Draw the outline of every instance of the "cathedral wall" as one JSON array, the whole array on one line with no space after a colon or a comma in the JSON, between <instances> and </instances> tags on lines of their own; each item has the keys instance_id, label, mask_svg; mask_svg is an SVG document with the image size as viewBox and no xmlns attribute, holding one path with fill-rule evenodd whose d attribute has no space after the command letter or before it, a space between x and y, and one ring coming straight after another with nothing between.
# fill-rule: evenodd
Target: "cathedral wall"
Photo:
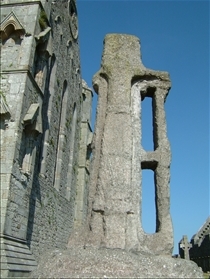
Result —
<instances>
[{"instance_id":1,"label":"cathedral wall","mask_svg":"<svg viewBox=\"0 0 210 279\"><path fill-rule=\"evenodd\" d=\"M62 2L52 4L49 20L51 29L51 33L47 47L50 55L48 61L45 85L43 89L44 95L42 113L43 132L39 155L36 159L32 189L30 196L29 215L27 231L27 242L38 261L40 253L47 249L51 249L54 247L65 247L67 243L74 226L74 211L76 195L76 183L78 168L78 159L80 132L82 93L82 86L80 72L79 47L77 37L72 35L71 29L69 5L69 1L60 1Z\"/></svg>"},{"instance_id":2,"label":"cathedral wall","mask_svg":"<svg viewBox=\"0 0 210 279\"><path fill-rule=\"evenodd\" d=\"M43 97L33 80L26 74L20 74L20 80L24 80L25 76L24 91L20 91L19 98L16 94L17 105L11 111L12 120L9 125L8 130L15 126L14 137L9 139L5 137L6 142L15 148L11 164L12 168L9 194L7 208L7 216L5 226L4 233L13 237L24 239L26 238L26 232L28 216L29 201L29 197L32 185L34 164L34 159L38 153L38 148L41 139L40 135L41 129L36 131L32 129L31 124L25 121L25 117L32 104L36 104L39 106L38 111L41 110L42 98ZM7 150L6 157L11 153L11 147L9 150L7 144ZM39 120L35 120L37 127L41 124ZM17 73L15 78L18 78Z\"/></svg>"},{"instance_id":3,"label":"cathedral wall","mask_svg":"<svg viewBox=\"0 0 210 279\"><path fill-rule=\"evenodd\" d=\"M25 5L27 6L19 5L15 6L15 4L11 5L3 5L5 3L3 2L1 8L1 20L3 20L13 11L15 16L23 28L22 32L16 31L17 30L12 31L12 26L11 31L7 31L9 36L7 38L3 38L1 48L1 57L2 69L10 71L14 69L18 70L19 69L27 69L29 64L29 57L31 53L32 45L34 41L33 35L35 31L39 7L38 3L31 5ZM14 20L13 16L11 20Z\"/></svg>"},{"instance_id":4,"label":"cathedral wall","mask_svg":"<svg viewBox=\"0 0 210 279\"><path fill-rule=\"evenodd\" d=\"M43 251L55 247L64 248L74 227L74 218L79 149L82 96L82 80L81 82L76 8L73 1L47 1L15 1L11 2L6 0L2 10L4 19L12 10L23 28L23 35L6 39L12 45L4 44L3 63L3 69L1 79L5 97L11 112L3 146L5 150L5 173L1 171L1 175L5 181L4 203L1 207L4 218L3 234L11 239L25 241L37 260Z\"/></svg>"}]
</instances>

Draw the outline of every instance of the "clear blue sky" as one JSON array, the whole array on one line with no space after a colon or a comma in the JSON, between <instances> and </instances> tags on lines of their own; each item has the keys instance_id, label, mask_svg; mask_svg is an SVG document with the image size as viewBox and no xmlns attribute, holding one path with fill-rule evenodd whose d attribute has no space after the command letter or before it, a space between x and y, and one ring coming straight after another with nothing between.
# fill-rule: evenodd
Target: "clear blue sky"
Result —
<instances>
[{"instance_id":1,"label":"clear blue sky","mask_svg":"<svg viewBox=\"0 0 210 279\"><path fill-rule=\"evenodd\" d=\"M210 213L209 202L210 198L209 189L209 69L209 1L123 1L77 0L77 5L79 21L79 35L82 76L91 88L92 84L92 77L100 67L104 36L108 33L125 33L135 35L140 38L143 64L147 67L156 70L168 71L171 77L172 87L165 105L167 119L168 135L171 145L172 154L170 190L171 194L171 212L174 229L174 253L178 253L177 244L185 233L189 240L204 223ZM143 172L143 226L146 232L151 233L155 231L155 217L153 177L149 170ZM147 100L143 105L143 145L146 150L152 150L151 104ZM97 100L94 96L93 109L93 119L95 116L95 108Z\"/></svg>"}]
</instances>

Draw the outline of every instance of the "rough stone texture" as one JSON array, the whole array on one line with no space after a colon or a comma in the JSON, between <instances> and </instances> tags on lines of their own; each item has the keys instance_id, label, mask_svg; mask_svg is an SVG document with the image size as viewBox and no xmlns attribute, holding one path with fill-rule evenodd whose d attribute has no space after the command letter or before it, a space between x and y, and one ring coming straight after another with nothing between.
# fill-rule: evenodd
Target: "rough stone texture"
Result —
<instances>
[{"instance_id":1,"label":"rough stone texture","mask_svg":"<svg viewBox=\"0 0 210 279\"><path fill-rule=\"evenodd\" d=\"M139 48L139 41L135 36L111 34L106 37L101 71L94 77L94 88L99 94L99 101L96 126L92 147L94 151L92 165L89 170L91 132L90 124L90 107L92 96L91 90L81 81L76 7L74 0L53 1L49 0L1 0L1 37L1 126L1 260L2 276L26 276L39 263L39 268L35 274L42 274L44 278L55 277L102 276L137 277L163 277L167 272L167 277L198 277L202 274L193 263L182 261L176 263L170 256L173 244L172 228L169 207L169 181L170 149L166 134L164 102L170 87L169 74L146 69L141 62ZM157 222L156 233L152 235L144 234L141 222L141 172L144 168L152 169L155 174ZM148 152L144 151L141 145L140 102L146 97L153 97L154 151ZM68 249L64 252L47 253L47 249L65 249L69 239ZM88 207L89 214L83 231L83 225ZM75 225L82 234L72 233ZM90 192L87 185L90 170Z\"/></svg>"},{"instance_id":2,"label":"rough stone texture","mask_svg":"<svg viewBox=\"0 0 210 279\"><path fill-rule=\"evenodd\" d=\"M129 35L119 34L108 34L105 39L101 70L94 77L94 88L99 95L96 125L93 141L93 159L90 179L89 204L89 213L86 226L77 229L69 240L67 251L55 250L49 253L41 260L37 271L33 272L31 277L43 278L47 277L56 278L155 278L203 278L202 271L195 263L185 260L172 258L171 254L173 246L173 233L169 209L169 182L170 148L166 133L166 128L164 108L164 102L171 84L167 73L148 70L141 64L138 38ZM153 169L155 173L157 224L156 233L151 236L144 233L141 223L141 172L143 168ZM141 145L141 101L146 97L153 97L154 151L146 152Z\"/></svg>"},{"instance_id":3,"label":"rough stone texture","mask_svg":"<svg viewBox=\"0 0 210 279\"><path fill-rule=\"evenodd\" d=\"M99 95L96 126L93 142L93 165L90 180L90 214L89 218L90 236L87 245L109 248L142 251L153 254L171 254L173 246L173 231L169 209L170 205L169 198L169 186L170 148L166 133L166 127L164 107L164 102L170 88L170 81L168 73L149 70L144 67L141 61L139 38L129 35L110 34L105 37L101 70L93 78L94 88ZM155 176L156 202L156 233L149 235L144 233L141 222L141 169L153 169ZM153 102L153 117L154 151L146 152L141 145L141 101L146 97L151 97Z\"/></svg>"},{"instance_id":4,"label":"rough stone texture","mask_svg":"<svg viewBox=\"0 0 210 279\"><path fill-rule=\"evenodd\" d=\"M77 194L76 195L75 208L74 223L74 227L77 228L84 224L86 220L88 205L87 205L89 189L88 188L89 181L90 165L91 148L92 136L92 131L90 123L91 121L91 106L93 94L91 90L83 79L83 93L82 114L81 129L80 138L80 142L79 146L80 146L78 162L77 188L76 190Z\"/></svg>"},{"instance_id":5,"label":"rough stone texture","mask_svg":"<svg viewBox=\"0 0 210 279\"><path fill-rule=\"evenodd\" d=\"M21 276L34 268L34 261L29 263L22 258L22 265L17 256L18 245L27 250L29 254L33 253L33 258L39 261L40 254L53 247L65 248L74 225L76 192L81 186L77 183L78 177L79 143L81 139L84 145L87 138L83 139L79 130L90 129L86 122L86 127L81 127L82 109L83 98L80 66L76 9L74 1L30 0L1 0L1 21L0 25L1 39L1 154L1 252L6 256L1 259L1 267L4 263L3 277L10 275L11 269ZM8 239L12 242L10 252L5 249ZM89 174L88 172L85 179L78 182L84 184ZM85 205L87 209L87 199L85 195ZM91 96L88 103L90 111ZM7 264L11 261L12 265Z\"/></svg>"},{"instance_id":6,"label":"rough stone texture","mask_svg":"<svg viewBox=\"0 0 210 279\"><path fill-rule=\"evenodd\" d=\"M91 247L85 249L82 247L74 247L67 250L55 250L50 252L45 255L40 262L39 268L31 274L31 278L203 278L203 274L201 270L194 262L182 259L174 259L167 256L160 256L144 255L132 252L126 252L125 250L117 249L106 249L104 248L98 249Z\"/></svg>"}]
</instances>

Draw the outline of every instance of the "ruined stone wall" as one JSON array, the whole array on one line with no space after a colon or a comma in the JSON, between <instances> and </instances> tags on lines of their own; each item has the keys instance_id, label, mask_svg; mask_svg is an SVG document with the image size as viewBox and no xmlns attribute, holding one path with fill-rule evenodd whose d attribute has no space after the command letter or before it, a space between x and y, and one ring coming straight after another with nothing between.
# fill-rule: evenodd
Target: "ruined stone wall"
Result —
<instances>
[{"instance_id":1,"label":"ruined stone wall","mask_svg":"<svg viewBox=\"0 0 210 279\"><path fill-rule=\"evenodd\" d=\"M171 255L173 247L173 232L170 211L170 195L169 190L170 172L169 174L171 156L165 118L164 103L171 85L168 73L148 69L142 64L139 39L135 36L124 34L107 34L104 40L104 47L100 69L93 78L93 84L95 91L99 93L96 124L93 140L93 166L90 178L89 217L90 238L88 245L117 249L144 251L148 253L159 254L167 254ZM156 232L151 235L145 233L142 226L141 217L141 169L149 169L154 171L155 201L156 213ZM146 152L141 145L141 102L146 97L152 98L153 134L154 150Z\"/></svg>"},{"instance_id":2,"label":"ruined stone wall","mask_svg":"<svg viewBox=\"0 0 210 279\"><path fill-rule=\"evenodd\" d=\"M204 224L201 227L197 232L198 233L194 234L189 243L185 234L178 244L179 250L179 256L182 258L190 260L195 262L198 266L202 268L203 272L209 272L210 270L210 217L208 217Z\"/></svg>"},{"instance_id":3,"label":"ruined stone wall","mask_svg":"<svg viewBox=\"0 0 210 279\"><path fill-rule=\"evenodd\" d=\"M190 260L194 261L195 262L202 268L203 272L210 272L210 216L209 216L203 225L199 230L192 238L190 242L191 244L191 248L189 251Z\"/></svg>"},{"instance_id":4,"label":"ruined stone wall","mask_svg":"<svg viewBox=\"0 0 210 279\"><path fill-rule=\"evenodd\" d=\"M75 205L80 133L82 94L82 83L80 73L80 66L78 38L76 2L72 0L56 1L15 1L3 0L1 4L2 21L1 28L2 67L1 72L1 105L8 107L9 114L2 114L1 133L4 137L1 141L1 159L3 163L1 169L1 198L3 202L1 206L1 216L2 240L6 237L27 244L38 262L41 253L48 248L57 247L65 247L73 228Z\"/></svg>"},{"instance_id":5,"label":"ruined stone wall","mask_svg":"<svg viewBox=\"0 0 210 279\"><path fill-rule=\"evenodd\" d=\"M88 215L83 228L83 213L87 205L83 202L87 191L84 183L80 185L76 200L75 211L75 227L80 226L70 237L67 250L55 249L43 255L36 271L31 273L31 278L186 278L203 278L202 270L191 261L179 259L173 259L171 255L173 247L173 231L170 215L169 186L170 147L166 131L166 125L164 105L170 86L170 79L168 73L148 69L142 65L139 39L135 36L124 34L107 34L104 41L104 48L100 70L94 75L93 84L95 90L99 95L95 130L91 144L93 154L90 173L90 179L88 199ZM157 221L155 234L146 234L142 228L141 215L141 169L150 169L154 171L155 196ZM87 161L84 155L89 154L87 141L82 140L91 136L91 130L89 126L90 111L85 109L91 99L91 90L83 84L83 113L82 117L80 149L79 156L79 170L78 181L84 179L89 170ZM152 98L153 127L154 131L154 151L145 151L141 145L141 103L146 96Z\"/></svg>"},{"instance_id":6,"label":"ruined stone wall","mask_svg":"<svg viewBox=\"0 0 210 279\"><path fill-rule=\"evenodd\" d=\"M35 103L40 104L42 100L42 95L36 87L34 83L28 78L26 81L25 86L24 93L22 97L24 97L24 105L21 109L20 104L22 103L20 102L16 112L19 115L20 112L20 119L19 124L15 120L10 122L8 128L8 134L13 125L18 124L16 128L14 132L14 137L6 137L4 146L11 143L10 147L14 147L14 156L12 162L6 158L6 164L12 166L11 178L9 187L6 222L5 224L4 233L11 236L23 239L25 239L26 235L26 231L28 216L29 200L28 198L31 190L33 177L33 170L35 163L31 161L31 165L28 170L22 168L26 152L27 131L27 127L24 127L23 123L24 116L26 115L27 111L31 104ZM39 147L41 138L37 133L37 136L34 135L34 141L32 144ZM10 155L10 149L5 147L5 156ZM28 92L32 92L34 94L29 95ZM11 141L15 139L14 143ZM21 80L21 74L20 77ZM37 152L38 155L38 149Z\"/></svg>"},{"instance_id":7,"label":"ruined stone wall","mask_svg":"<svg viewBox=\"0 0 210 279\"><path fill-rule=\"evenodd\" d=\"M74 216L74 209L76 190L77 164L80 133L80 107L82 100L82 85L80 77L80 72L79 49L77 38L73 38L69 25L71 9L68 1L52 4L50 18L50 27L52 28L51 45L51 55L45 89L42 114L43 122L43 135L41 149L41 154L37 158L37 172L30 198L30 210L27 240L34 254L37 255L47 248L58 247L65 247L70 233L73 228ZM74 139L74 145L70 144ZM70 155L72 159L70 163Z\"/></svg>"},{"instance_id":8,"label":"ruined stone wall","mask_svg":"<svg viewBox=\"0 0 210 279\"><path fill-rule=\"evenodd\" d=\"M26 201L22 200L25 190L19 196L16 192L26 188L25 180L22 176L20 170L22 162L20 159L21 148L21 142L24 129L23 119L30 105L35 102L41 103L42 96L41 92L37 90L36 85L31 79L31 75L28 71L28 67L31 54L31 50L33 43L33 36L23 36L26 32L25 27L30 35L35 32L36 24L36 19L38 15L38 5L29 5L21 10L21 6L15 7L9 4L1 7L2 20L7 19L9 25L5 27L7 37L5 37L1 23L1 61L2 65L1 72L1 93L10 112L7 121L3 123L1 131L2 138L1 153L1 170L2 186L1 197L3 201L3 205L1 209L2 224L1 228L4 233L20 238L25 236L25 230L27 222L27 218L26 214L28 206ZM14 20L19 30L8 30L14 28L11 24ZM26 24L31 21L31 17L35 19L30 25ZM13 189L13 185L15 185L16 190ZM31 188L28 186L27 191ZM21 214L16 212L22 212Z\"/></svg>"},{"instance_id":9,"label":"ruined stone wall","mask_svg":"<svg viewBox=\"0 0 210 279\"><path fill-rule=\"evenodd\" d=\"M206 234L200 246L197 244L192 247L189 252L190 252L190 260L191 260L197 263L197 265L201 267L204 273L205 272L210 272L210 234Z\"/></svg>"}]
</instances>

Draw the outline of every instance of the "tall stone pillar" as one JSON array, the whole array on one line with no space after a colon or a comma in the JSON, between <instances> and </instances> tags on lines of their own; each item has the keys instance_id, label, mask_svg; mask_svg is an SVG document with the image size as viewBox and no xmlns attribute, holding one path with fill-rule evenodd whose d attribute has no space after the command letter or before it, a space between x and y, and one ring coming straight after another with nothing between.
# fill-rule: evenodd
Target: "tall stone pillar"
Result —
<instances>
[{"instance_id":1,"label":"tall stone pillar","mask_svg":"<svg viewBox=\"0 0 210 279\"><path fill-rule=\"evenodd\" d=\"M164 103L170 87L170 81L168 73L150 70L143 66L141 59L139 39L134 36L121 34L110 34L105 37L101 68L93 79L94 90L99 94L95 134L93 141L93 162L90 180L89 221L90 231L89 244L100 247L142 251L154 254L171 254L173 246L173 233L169 207L170 207L169 195L170 163L170 146L167 138ZM141 169L153 169L155 178L156 222L156 232L150 236L143 231L141 220ZM141 145L141 101L146 97L151 97L153 102L154 150L150 152L146 152Z\"/></svg>"}]
</instances>

